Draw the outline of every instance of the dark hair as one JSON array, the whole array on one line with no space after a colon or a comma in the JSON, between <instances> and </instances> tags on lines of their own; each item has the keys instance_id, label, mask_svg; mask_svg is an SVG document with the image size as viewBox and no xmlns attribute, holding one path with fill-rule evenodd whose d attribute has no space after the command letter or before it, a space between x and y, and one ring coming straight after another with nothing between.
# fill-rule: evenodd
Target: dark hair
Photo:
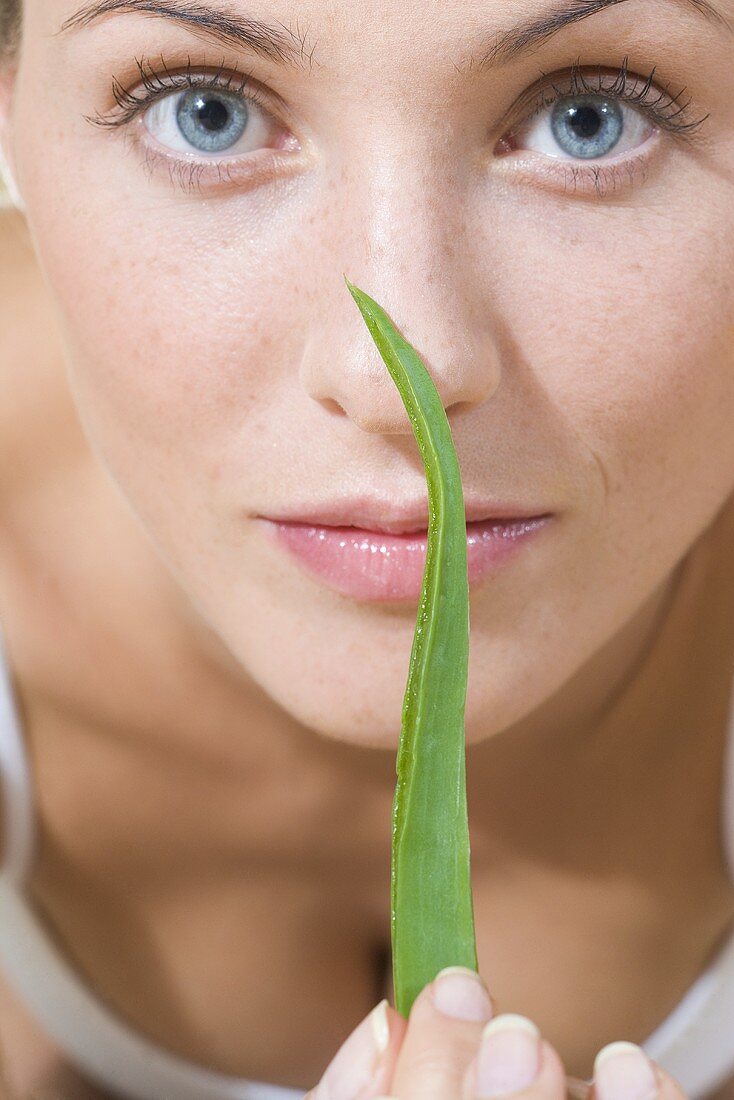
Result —
<instances>
[{"instance_id":1,"label":"dark hair","mask_svg":"<svg viewBox=\"0 0 734 1100\"><path fill-rule=\"evenodd\" d=\"M21 19L21 0L0 0L0 61L14 54L19 44Z\"/></svg>"}]
</instances>

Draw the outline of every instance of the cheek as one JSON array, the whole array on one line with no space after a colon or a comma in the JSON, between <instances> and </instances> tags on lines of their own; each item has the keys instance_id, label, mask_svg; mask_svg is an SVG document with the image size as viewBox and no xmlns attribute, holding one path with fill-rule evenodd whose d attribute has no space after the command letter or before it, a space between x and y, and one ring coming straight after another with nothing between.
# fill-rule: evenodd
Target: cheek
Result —
<instances>
[{"instance_id":1,"label":"cheek","mask_svg":"<svg viewBox=\"0 0 734 1100\"><path fill-rule=\"evenodd\" d=\"M693 540L734 484L734 332L734 188L692 168L653 200L640 197L638 209L564 210L521 236L527 246L518 263L523 270L543 270L543 287L517 311L518 355L526 366L536 391L535 406L556 423L556 434L575 439L575 448L598 466L608 522L626 517L638 524L637 551L644 554L645 528L652 539L670 538L680 550Z\"/></svg>"},{"instance_id":2,"label":"cheek","mask_svg":"<svg viewBox=\"0 0 734 1100\"><path fill-rule=\"evenodd\" d=\"M216 509L218 491L244 500L263 473L250 458L266 452L277 430L281 385L280 362L298 362L298 326L283 315L284 332L278 329L282 314L271 303L290 300L289 273L278 252L278 241L254 245L249 231L182 207L178 217L162 214L157 220L130 212L123 225L106 209L85 224L41 225L44 258L61 310L64 335L73 367L69 381L88 437L147 525L164 536L164 529L180 528L181 538L188 539L186 524ZM288 249L293 228L283 226L284 249Z\"/></svg>"}]
</instances>

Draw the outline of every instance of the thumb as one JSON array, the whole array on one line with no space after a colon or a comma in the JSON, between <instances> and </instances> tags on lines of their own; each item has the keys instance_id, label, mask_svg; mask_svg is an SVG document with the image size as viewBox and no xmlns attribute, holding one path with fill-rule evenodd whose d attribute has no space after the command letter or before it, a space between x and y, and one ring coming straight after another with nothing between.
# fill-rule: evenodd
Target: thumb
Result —
<instances>
[{"instance_id":1,"label":"thumb","mask_svg":"<svg viewBox=\"0 0 734 1100\"><path fill-rule=\"evenodd\" d=\"M329 1065L318 1085L307 1096L304 1100L373 1100L382 1094L387 1093L400 1047L407 1025L403 1017L383 999L348 1037Z\"/></svg>"},{"instance_id":2,"label":"thumb","mask_svg":"<svg viewBox=\"0 0 734 1100\"><path fill-rule=\"evenodd\" d=\"M492 1003L484 983L474 971L461 967L450 967L440 972L434 981L423 989L414 1002L409 1018L407 1031L402 1044L390 1092L401 1100L447 1100L461 1095L462 1081L469 1065L476 1056L483 1028L492 1016Z\"/></svg>"}]
</instances>

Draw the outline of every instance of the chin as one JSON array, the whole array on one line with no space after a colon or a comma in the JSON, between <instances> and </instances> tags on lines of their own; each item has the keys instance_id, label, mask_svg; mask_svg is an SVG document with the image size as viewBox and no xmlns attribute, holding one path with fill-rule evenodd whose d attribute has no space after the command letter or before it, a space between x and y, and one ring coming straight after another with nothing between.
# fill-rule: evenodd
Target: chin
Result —
<instances>
[{"instance_id":1,"label":"chin","mask_svg":"<svg viewBox=\"0 0 734 1100\"><path fill-rule=\"evenodd\" d=\"M397 753L400 735L400 726L387 730L371 731L328 727L312 728L315 734L330 742L337 742L360 748L385 751L393 754Z\"/></svg>"},{"instance_id":2,"label":"chin","mask_svg":"<svg viewBox=\"0 0 734 1100\"><path fill-rule=\"evenodd\" d=\"M356 747L387 751L397 753L401 730L401 715L402 701L387 714L376 714L373 707L363 710L354 707L344 708L341 704L330 706L328 700L322 700L323 707L304 706L304 695L297 699L279 700L281 706L301 725L323 740Z\"/></svg>"}]
</instances>

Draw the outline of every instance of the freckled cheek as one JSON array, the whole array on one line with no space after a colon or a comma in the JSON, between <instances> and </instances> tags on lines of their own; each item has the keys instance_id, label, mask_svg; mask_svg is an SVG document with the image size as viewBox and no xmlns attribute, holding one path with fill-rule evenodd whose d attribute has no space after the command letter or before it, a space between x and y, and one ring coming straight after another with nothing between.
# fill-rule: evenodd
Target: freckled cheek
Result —
<instances>
[{"instance_id":1,"label":"freckled cheek","mask_svg":"<svg viewBox=\"0 0 734 1100\"><path fill-rule=\"evenodd\" d=\"M135 270L123 281L106 271L88 273L64 303L73 351L74 385L90 424L140 455L140 461L155 453L162 462L175 451L177 463L199 463L207 453L220 450L245 431L248 419L255 414L264 389L264 362L273 370L270 337L261 338L265 328L217 307L216 294L208 294L206 279L160 279L152 268Z\"/></svg>"},{"instance_id":2,"label":"freckled cheek","mask_svg":"<svg viewBox=\"0 0 734 1100\"><path fill-rule=\"evenodd\" d=\"M548 347L570 349L565 357L546 359L553 404L584 449L595 455L607 473L609 491L631 506L635 502L687 494L706 482L713 492L723 492L734 471L734 435L731 431L731 417L734 406L734 350L727 336L727 319L734 311L734 290L716 292L711 283L699 282L696 273L660 262L636 265L607 292L598 269L593 283L579 281L573 303L556 311ZM715 468L715 486L708 475Z\"/></svg>"}]
</instances>

